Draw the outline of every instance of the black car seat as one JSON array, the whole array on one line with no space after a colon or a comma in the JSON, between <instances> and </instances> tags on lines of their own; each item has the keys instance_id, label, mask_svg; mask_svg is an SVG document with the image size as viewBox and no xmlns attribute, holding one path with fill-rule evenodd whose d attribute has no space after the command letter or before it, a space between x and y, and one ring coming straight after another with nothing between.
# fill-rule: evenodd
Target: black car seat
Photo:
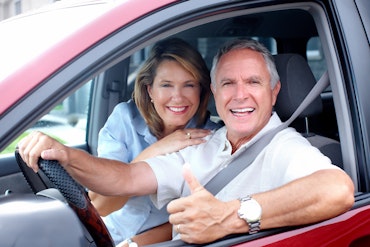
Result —
<instances>
[{"instance_id":1,"label":"black car seat","mask_svg":"<svg viewBox=\"0 0 370 247\"><path fill-rule=\"evenodd\" d=\"M277 69L280 77L281 87L274 109L282 120L283 121L287 120L293 113L316 83L316 80L306 60L301 55L295 54L279 54L274 56ZM310 132L309 125L309 118L318 115L322 112L323 108L321 97L318 97L302 112L298 118L305 123L305 129L302 135L308 139L311 144L319 149L322 153L330 158L333 164L343 168L343 164L340 143L336 140Z\"/></svg>"}]
</instances>

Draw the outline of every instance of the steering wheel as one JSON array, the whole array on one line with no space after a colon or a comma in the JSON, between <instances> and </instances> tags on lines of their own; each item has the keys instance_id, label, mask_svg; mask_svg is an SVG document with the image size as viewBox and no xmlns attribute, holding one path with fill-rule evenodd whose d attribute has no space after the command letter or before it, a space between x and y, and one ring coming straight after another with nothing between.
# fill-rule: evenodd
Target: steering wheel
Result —
<instances>
[{"instance_id":1,"label":"steering wheel","mask_svg":"<svg viewBox=\"0 0 370 247\"><path fill-rule=\"evenodd\" d=\"M38 164L40 169L38 173L35 173L32 169L28 167L19 154L18 149L15 152L16 159L19 166L28 183L35 194L43 190L50 188L55 188L59 190L85 227L95 242L96 246L107 247L114 246L113 241L102 219L88 197L84 188L73 179L59 163L58 161L50 160L44 160L40 158Z\"/></svg>"}]
</instances>

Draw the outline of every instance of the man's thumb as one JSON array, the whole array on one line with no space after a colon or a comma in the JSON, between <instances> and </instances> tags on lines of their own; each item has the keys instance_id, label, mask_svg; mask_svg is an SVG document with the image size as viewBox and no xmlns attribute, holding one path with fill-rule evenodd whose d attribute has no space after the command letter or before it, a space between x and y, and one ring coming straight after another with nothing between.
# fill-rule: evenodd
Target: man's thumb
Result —
<instances>
[{"instance_id":1,"label":"man's thumb","mask_svg":"<svg viewBox=\"0 0 370 247\"><path fill-rule=\"evenodd\" d=\"M192 194L203 189L203 187L199 182L190 169L190 165L187 163L185 163L183 167L183 175L185 180L189 186L190 190Z\"/></svg>"}]
</instances>

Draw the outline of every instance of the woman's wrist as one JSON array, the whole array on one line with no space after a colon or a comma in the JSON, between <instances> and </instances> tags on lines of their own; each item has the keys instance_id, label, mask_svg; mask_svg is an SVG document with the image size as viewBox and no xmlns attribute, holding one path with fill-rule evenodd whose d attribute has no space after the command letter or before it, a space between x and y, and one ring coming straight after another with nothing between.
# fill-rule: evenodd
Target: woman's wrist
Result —
<instances>
[{"instance_id":1,"label":"woman's wrist","mask_svg":"<svg viewBox=\"0 0 370 247\"><path fill-rule=\"evenodd\" d=\"M115 247L138 247L138 244L131 239L133 238L128 238L122 242Z\"/></svg>"}]
</instances>

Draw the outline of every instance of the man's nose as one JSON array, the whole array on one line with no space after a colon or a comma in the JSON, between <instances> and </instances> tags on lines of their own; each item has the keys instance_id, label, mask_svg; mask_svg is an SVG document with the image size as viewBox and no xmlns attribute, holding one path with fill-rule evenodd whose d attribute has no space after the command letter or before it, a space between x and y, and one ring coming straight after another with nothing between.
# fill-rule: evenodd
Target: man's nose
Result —
<instances>
[{"instance_id":1,"label":"man's nose","mask_svg":"<svg viewBox=\"0 0 370 247\"><path fill-rule=\"evenodd\" d=\"M249 91L247 86L243 83L237 83L236 87L235 88L235 98L238 99L244 99L248 98L249 94Z\"/></svg>"}]
</instances>

